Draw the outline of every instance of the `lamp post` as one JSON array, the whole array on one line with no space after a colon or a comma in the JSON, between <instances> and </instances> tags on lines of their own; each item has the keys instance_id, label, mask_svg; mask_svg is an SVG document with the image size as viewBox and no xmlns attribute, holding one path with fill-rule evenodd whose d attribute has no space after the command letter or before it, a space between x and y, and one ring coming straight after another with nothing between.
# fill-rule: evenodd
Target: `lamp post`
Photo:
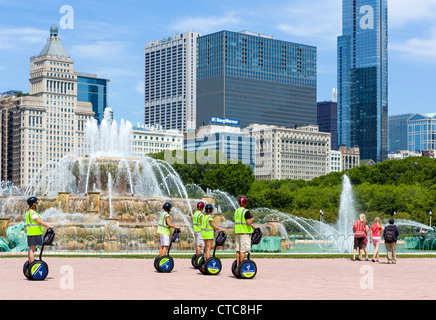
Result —
<instances>
[{"instance_id":1,"label":"lamp post","mask_svg":"<svg viewBox=\"0 0 436 320\"><path fill-rule=\"evenodd\" d=\"M430 229L432 226L432 211L429 212L430 222Z\"/></svg>"}]
</instances>

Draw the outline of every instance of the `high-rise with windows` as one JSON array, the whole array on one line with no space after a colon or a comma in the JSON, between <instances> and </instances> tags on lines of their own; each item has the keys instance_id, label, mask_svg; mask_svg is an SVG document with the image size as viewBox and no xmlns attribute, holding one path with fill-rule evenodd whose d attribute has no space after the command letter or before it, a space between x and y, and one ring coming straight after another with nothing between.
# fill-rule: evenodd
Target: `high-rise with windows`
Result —
<instances>
[{"instance_id":1,"label":"high-rise with windows","mask_svg":"<svg viewBox=\"0 0 436 320\"><path fill-rule=\"evenodd\" d=\"M416 114L407 120L408 130L408 151L421 152L425 150L436 150L436 113L432 113L428 114Z\"/></svg>"},{"instance_id":2,"label":"high-rise with windows","mask_svg":"<svg viewBox=\"0 0 436 320\"><path fill-rule=\"evenodd\" d=\"M195 129L196 121L196 93L197 39L201 34L194 32L187 32L146 43L145 50L145 106L144 123L147 125L158 125L162 126L164 130L174 129L186 132L191 129Z\"/></svg>"},{"instance_id":3,"label":"high-rise with windows","mask_svg":"<svg viewBox=\"0 0 436 320\"><path fill-rule=\"evenodd\" d=\"M316 70L316 47L278 40L274 37L246 31L239 32L221 31L216 33L202 36L198 38L197 97L197 127L209 124L211 117L216 117L240 120L240 127L246 127L253 123L283 126L289 126L313 124L317 124L317 108L316 93L317 89Z\"/></svg>"},{"instance_id":4,"label":"high-rise with windows","mask_svg":"<svg viewBox=\"0 0 436 320\"><path fill-rule=\"evenodd\" d=\"M408 142L407 138L408 130L408 125L407 121L416 114L409 113L407 114L394 115L388 117L389 121L389 130L388 149L389 153L395 153L402 150L408 150Z\"/></svg>"},{"instance_id":5,"label":"high-rise with windows","mask_svg":"<svg viewBox=\"0 0 436 320\"><path fill-rule=\"evenodd\" d=\"M86 121L94 116L91 103L78 101L77 96L77 72L74 68L74 63L63 46L56 26L51 26L50 35L45 46L39 55L30 58L30 95L19 97L13 96L0 99L1 139L0 143L2 153L0 170L1 176L0 180L13 182L14 186L20 186L24 188L34 179L43 185L45 183L37 173L42 173L41 168L48 170L54 168L57 160L69 154L84 156L87 151L85 140L85 127Z\"/></svg>"},{"instance_id":6,"label":"high-rise with windows","mask_svg":"<svg viewBox=\"0 0 436 320\"><path fill-rule=\"evenodd\" d=\"M388 22L387 0L343 0L343 35L338 38L338 144L350 147L360 147L361 159L371 159L375 161L382 161L387 158L388 144Z\"/></svg>"},{"instance_id":7,"label":"high-rise with windows","mask_svg":"<svg viewBox=\"0 0 436 320\"><path fill-rule=\"evenodd\" d=\"M97 121L100 124L103 119L105 110L108 106L108 84L110 80L97 77L97 74L84 73L78 72L77 77L78 81L77 86L77 97L78 101L90 102L92 104L95 115L94 117Z\"/></svg>"}]
</instances>

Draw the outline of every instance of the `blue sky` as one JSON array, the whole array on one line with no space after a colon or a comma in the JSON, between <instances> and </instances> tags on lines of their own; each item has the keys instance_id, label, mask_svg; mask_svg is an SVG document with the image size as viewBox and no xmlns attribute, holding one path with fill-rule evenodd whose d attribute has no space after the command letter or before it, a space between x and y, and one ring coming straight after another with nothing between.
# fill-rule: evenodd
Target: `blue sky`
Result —
<instances>
[{"instance_id":1,"label":"blue sky","mask_svg":"<svg viewBox=\"0 0 436 320\"><path fill-rule=\"evenodd\" d=\"M66 1L44 0L0 0L0 92L11 90L29 91L29 58L42 50L49 35L49 28L54 24L60 26L65 13L60 12L61 6L68 5L74 10L74 29L60 29L59 35L66 49L75 62L75 68L81 72L95 73L101 77L110 79L109 90L109 106L114 108L116 120L123 118L134 123L143 121L144 46L146 42L190 30L206 34L223 30L238 31L246 30L274 36L278 39L316 46L318 54L318 101L331 100L331 90L337 87L336 72L336 58L337 36L341 35L342 0L306 0L270 1L249 0L169 1L129 0L121 1L105 0L74 0ZM436 70L436 0L389 0L389 115L413 112L429 113L436 112L435 98Z\"/></svg>"}]
</instances>

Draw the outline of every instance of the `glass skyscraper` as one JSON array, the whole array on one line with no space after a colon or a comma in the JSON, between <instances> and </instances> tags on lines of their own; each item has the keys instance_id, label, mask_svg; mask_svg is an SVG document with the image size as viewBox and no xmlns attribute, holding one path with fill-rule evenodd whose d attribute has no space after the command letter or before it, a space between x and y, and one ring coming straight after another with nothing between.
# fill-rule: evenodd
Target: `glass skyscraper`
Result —
<instances>
[{"instance_id":1,"label":"glass skyscraper","mask_svg":"<svg viewBox=\"0 0 436 320\"><path fill-rule=\"evenodd\" d=\"M378 162L387 159L388 143L388 38L388 17L387 0L343 0L343 35L338 38L338 144L350 147L359 146L361 153L361 159L371 159Z\"/></svg>"},{"instance_id":2,"label":"glass skyscraper","mask_svg":"<svg viewBox=\"0 0 436 320\"><path fill-rule=\"evenodd\" d=\"M95 74L82 73L78 72L77 97L78 101L90 102L92 104L95 115L94 118L98 121L99 125L103 119L104 115L104 110L108 107L107 90L108 83L110 80L98 78Z\"/></svg>"},{"instance_id":3,"label":"glass skyscraper","mask_svg":"<svg viewBox=\"0 0 436 320\"><path fill-rule=\"evenodd\" d=\"M408 150L408 141L407 137L408 133L408 122L407 124L408 119L414 116L416 114L408 113L409 114L404 114L389 116L389 132L388 149L389 153L395 153L401 150Z\"/></svg>"},{"instance_id":4,"label":"glass skyscraper","mask_svg":"<svg viewBox=\"0 0 436 320\"><path fill-rule=\"evenodd\" d=\"M422 152L424 150L436 150L436 113L429 114L416 114L407 121L408 129L408 151Z\"/></svg>"},{"instance_id":5,"label":"glass skyscraper","mask_svg":"<svg viewBox=\"0 0 436 320\"><path fill-rule=\"evenodd\" d=\"M277 40L273 37L245 31L241 32L220 31L215 33L198 37L197 98L197 127L209 124L211 117L217 117L240 120L240 127L246 127L254 123L287 126L317 124L317 113L316 92L317 88L316 69L316 47Z\"/></svg>"}]
</instances>

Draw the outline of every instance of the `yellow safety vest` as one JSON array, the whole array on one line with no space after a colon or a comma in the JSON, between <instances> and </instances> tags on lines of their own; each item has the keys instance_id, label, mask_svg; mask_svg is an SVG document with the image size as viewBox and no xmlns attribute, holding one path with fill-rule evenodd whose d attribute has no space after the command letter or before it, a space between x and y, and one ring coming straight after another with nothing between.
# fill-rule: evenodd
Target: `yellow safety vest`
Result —
<instances>
[{"instance_id":1,"label":"yellow safety vest","mask_svg":"<svg viewBox=\"0 0 436 320\"><path fill-rule=\"evenodd\" d=\"M236 210L234 215L235 227L235 233L238 234L249 234L253 233L253 229L251 225L247 225L247 222L245 218L245 213L248 209L241 207Z\"/></svg>"},{"instance_id":2,"label":"yellow safety vest","mask_svg":"<svg viewBox=\"0 0 436 320\"><path fill-rule=\"evenodd\" d=\"M34 213L41 219L38 213L32 209L30 209L26 211L25 222L26 231L28 236L33 236L42 235L43 233L43 229L42 225L41 225L32 219L31 215Z\"/></svg>"},{"instance_id":3,"label":"yellow safety vest","mask_svg":"<svg viewBox=\"0 0 436 320\"><path fill-rule=\"evenodd\" d=\"M194 213L193 220L193 226L194 232L200 232L201 230L201 222L203 215L203 213L199 210L198 210Z\"/></svg>"},{"instance_id":4,"label":"yellow safety vest","mask_svg":"<svg viewBox=\"0 0 436 320\"><path fill-rule=\"evenodd\" d=\"M202 239L205 240L209 240L214 239L214 229L211 225L210 222L213 221L213 217L209 215L204 215L202 220L201 227L201 231Z\"/></svg>"},{"instance_id":5,"label":"yellow safety vest","mask_svg":"<svg viewBox=\"0 0 436 320\"><path fill-rule=\"evenodd\" d=\"M166 218L170 216L167 212L162 212L160 216L157 232L160 234L167 235L171 235L170 227L167 225Z\"/></svg>"}]
</instances>

